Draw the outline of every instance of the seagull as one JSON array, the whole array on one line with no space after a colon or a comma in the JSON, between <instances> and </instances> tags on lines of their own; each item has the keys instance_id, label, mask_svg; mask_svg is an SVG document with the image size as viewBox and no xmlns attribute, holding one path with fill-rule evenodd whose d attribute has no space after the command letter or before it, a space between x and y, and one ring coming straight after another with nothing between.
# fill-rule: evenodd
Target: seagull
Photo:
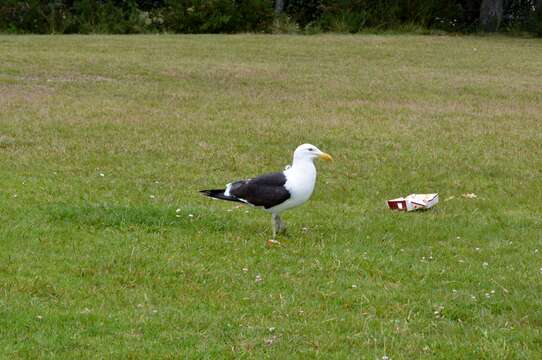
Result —
<instances>
[{"instance_id":1,"label":"seagull","mask_svg":"<svg viewBox=\"0 0 542 360\"><path fill-rule=\"evenodd\" d=\"M226 185L224 189L204 190L199 191L204 195L212 198L243 203L251 205L272 214L273 234L273 242L277 235L287 228L279 215L284 211L304 204L312 195L315 185L317 172L313 161L318 158L328 161L332 160L331 155L321 151L316 146L309 144L302 144L294 151L292 165L288 166L281 172L269 173L253 178L232 182Z\"/></svg>"}]
</instances>

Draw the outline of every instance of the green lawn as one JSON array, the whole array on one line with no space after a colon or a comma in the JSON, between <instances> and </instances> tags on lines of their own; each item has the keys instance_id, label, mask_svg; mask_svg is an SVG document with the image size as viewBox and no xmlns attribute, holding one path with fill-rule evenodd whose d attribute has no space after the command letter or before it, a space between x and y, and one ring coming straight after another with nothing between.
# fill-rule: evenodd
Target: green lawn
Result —
<instances>
[{"instance_id":1,"label":"green lawn","mask_svg":"<svg viewBox=\"0 0 542 360\"><path fill-rule=\"evenodd\" d=\"M365 36L327 35L317 36L213 35L209 36L0 36L0 356L6 359L57 358L75 359L224 358L419 359L533 359L542 357L542 40L498 37ZM221 186L226 182L284 168L296 146L309 141L335 157L332 163L318 163L319 176L314 197L304 206L283 214L290 230L277 247L265 245L271 234L270 215L259 210L204 198L196 191ZM388 211L385 200L414 192L439 192L441 202L431 211L410 213ZM464 193L476 193L477 199L464 198Z\"/></svg>"}]
</instances>

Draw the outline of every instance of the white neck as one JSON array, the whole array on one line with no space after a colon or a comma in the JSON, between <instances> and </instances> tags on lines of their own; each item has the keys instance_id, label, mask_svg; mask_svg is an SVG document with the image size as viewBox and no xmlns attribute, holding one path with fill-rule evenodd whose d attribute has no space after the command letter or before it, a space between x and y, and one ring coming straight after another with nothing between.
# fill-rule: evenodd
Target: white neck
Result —
<instances>
[{"instance_id":1,"label":"white neck","mask_svg":"<svg viewBox=\"0 0 542 360\"><path fill-rule=\"evenodd\" d=\"M308 158L294 158L290 169L290 173L294 173L301 178L307 179L311 179L310 181L314 182L316 177L316 168L312 159Z\"/></svg>"},{"instance_id":2,"label":"white neck","mask_svg":"<svg viewBox=\"0 0 542 360\"><path fill-rule=\"evenodd\" d=\"M294 155L293 159L292 166L301 165L305 165L305 166L310 164L310 165L314 166L314 164L313 159L305 157L295 157Z\"/></svg>"}]
</instances>

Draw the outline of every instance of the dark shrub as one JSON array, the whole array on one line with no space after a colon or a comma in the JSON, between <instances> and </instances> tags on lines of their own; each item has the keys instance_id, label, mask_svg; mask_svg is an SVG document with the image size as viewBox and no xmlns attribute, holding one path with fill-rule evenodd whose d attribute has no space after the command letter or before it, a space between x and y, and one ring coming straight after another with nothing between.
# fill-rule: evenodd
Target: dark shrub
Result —
<instances>
[{"instance_id":1,"label":"dark shrub","mask_svg":"<svg viewBox=\"0 0 542 360\"><path fill-rule=\"evenodd\" d=\"M540 37L542 37L542 5L540 8L536 9L529 19L527 30L531 32Z\"/></svg>"},{"instance_id":2,"label":"dark shrub","mask_svg":"<svg viewBox=\"0 0 542 360\"><path fill-rule=\"evenodd\" d=\"M0 31L24 33L118 33L122 34L152 32L201 33L269 32L277 28L277 24L290 24L281 31L297 31L301 28L308 33L331 31L357 33L365 28L380 29L436 29L452 32L472 32L478 30L481 0L284 0L285 12L278 17L274 13L275 0L23 0L0 0ZM529 32L542 36L542 0L505 0L500 31Z\"/></svg>"},{"instance_id":3,"label":"dark shrub","mask_svg":"<svg viewBox=\"0 0 542 360\"><path fill-rule=\"evenodd\" d=\"M13 32L44 33L62 33L65 29L73 20L68 7L61 1L51 1L29 0L25 1L9 0L4 0L0 2L0 30L5 30Z\"/></svg>"},{"instance_id":4,"label":"dark shrub","mask_svg":"<svg viewBox=\"0 0 542 360\"><path fill-rule=\"evenodd\" d=\"M243 31L266 31L269 29L273 19L273 1L269 0L251 0L243 1L221 0L188 0L182 1L166 0L166 5L164 11L164 19L165 27L175 32L186 33L215 33L224 32L229 33Z\"/></svg>"}]
</instances>

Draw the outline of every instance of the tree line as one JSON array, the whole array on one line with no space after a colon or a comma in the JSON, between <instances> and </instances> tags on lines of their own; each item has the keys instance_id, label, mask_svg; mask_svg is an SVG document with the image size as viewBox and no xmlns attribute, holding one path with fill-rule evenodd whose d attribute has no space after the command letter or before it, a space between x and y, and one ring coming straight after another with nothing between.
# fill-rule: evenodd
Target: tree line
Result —
<instances>
[{"instance_id":1,"label":"tree line","mask_svg":"<svg viewBox=\"0 0 542 360\"><path fill-rule=\"evenodd\" d=\"M186 33L283 32L298 32L302 33L335 32L355 33L365 31L431 31L460 33L485 32L531 33L542 37L542 0L296 0L52 0L0 0L0 32L17 33L150 33L157 32Z\"/></svg>"}]
</instances>

